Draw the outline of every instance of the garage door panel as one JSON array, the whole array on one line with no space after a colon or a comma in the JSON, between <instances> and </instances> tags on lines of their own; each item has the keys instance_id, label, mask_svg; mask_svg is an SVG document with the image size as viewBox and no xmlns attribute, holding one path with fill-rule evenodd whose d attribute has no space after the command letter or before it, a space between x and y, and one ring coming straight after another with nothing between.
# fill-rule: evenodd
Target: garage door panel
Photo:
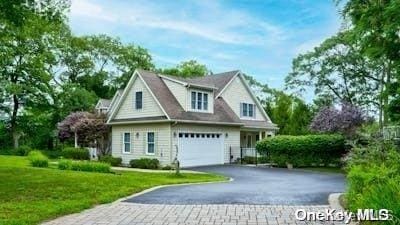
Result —
<instances>
[{"instance_id":1,"label":"garage door panel","mask_svg":"<svg viewBox=\"0 0 400 225\"><path fill-rule=\"evenodd\" d=\"M223 164L224 141L222 135L213 133L214 134L196 133L180 133L179 137L179 141L178 158L180 162L182 167L218 164Z\"/></svg>"}]
</instances>

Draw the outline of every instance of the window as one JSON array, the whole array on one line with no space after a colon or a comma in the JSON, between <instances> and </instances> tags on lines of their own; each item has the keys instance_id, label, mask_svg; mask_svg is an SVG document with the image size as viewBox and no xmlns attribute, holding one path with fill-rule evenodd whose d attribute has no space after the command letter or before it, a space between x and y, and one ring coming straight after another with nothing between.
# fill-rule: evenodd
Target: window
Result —
<instances>
[{"instance_id":1,"label":"window","mask_svg":"<svg viewBox=\"0 0 400 225\"><path fill-rule=\"evenodd\" d=\"M196 110L207 111L208 109L208 95L207 93L199 92L192 91L191 94L191 108L192 110Z\"/></svg>"},{"instance_id":2,"label":"window","mask_svg":"<svg viewBox=\"0 0 400 225\"><path fill-rule=\"evenodd\" d=\"M244 103L243 104L243 116L247 117L248 115L248 107L247 109L248 104Z\"/></svg>"},{"instance_id":3,"label":"window","mask_svg":"<svg viewBox=\"0 0 400 225\"><path fill-rule=\"evenodd\" d=\"M248 115L249 117L253 117L253 111L254 107L253 109L254 105L252 104L248 104Z\"/></svg>"},{"instance_id":4,"label":"window","mask_svg":"<svg viewBox=\"0 0 400 225\"><path fill-rule=\"evenodd\" d=\"M123 152L126 153L130 153L131 151L131 134L129 133L124 133L123 138Z\"/></svg>"},{"instance_id":5,"label":"window","mask_svg":"<svg viewBox=\"0 0 400 225\"><path fill-rule=\"evenodd\" d=\"M204 93L203 98L203 110L208 110L208 94L206 93Z\"/></svg>"},{"instance_id":6,"label":"window","mask_svg":"<svg viewBox=\"0 0 400 225\"><path fill-rule=\"evenodd\" d=\"M147 135L147 154L155 154L155 136L154 132L148 132Z\"/></svg>"},{"instance_id":7,"label":"window","mask_svg":"<svg viewBox=\"0 0 400 225\"><path fill-rule=\"evenodd\" d=\"M142 109L143 106L142 103L143 94L142 91L137 91L139 92L135 92L135 108L138 109Z\"/></svg>"},{"instance_id":8,"label":"window","mask_svg":"<svg viewBox=\"0 0 400 225\"><path fill-rule=\"evenodd\" d=\"M197 95L197 108L198 110L202 110L202 101L203 103L202 99L203 93L198 92Z\"/></svg>"},{"instance_id":9,"label":"window","mask_svg":"<svg viewBox=\"0 0 400 225\"><path fill-rule=\"evenodd\" d=\"M245 103L241 103L241 117L248 117L255 118L255 104Z\"/></svg>"},{"instance_id":10,"label":"window","mask_svg":"<svg viewBox=\"0 0 400 225\"><path fill-rule=\"evenodd\" d=\"M191 92L191 107L192 109L196 109L196 92Z\"/></svg>"}]
</instances>

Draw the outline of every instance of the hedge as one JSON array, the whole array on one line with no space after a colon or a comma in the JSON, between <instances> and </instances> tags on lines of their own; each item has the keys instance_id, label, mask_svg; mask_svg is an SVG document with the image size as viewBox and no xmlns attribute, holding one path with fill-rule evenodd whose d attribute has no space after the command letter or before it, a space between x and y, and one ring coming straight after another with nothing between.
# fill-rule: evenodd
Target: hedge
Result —
<instances>
[{"instance_id":1,"label":"hedge","mask_svg":"<svg viewBox=\"0 0 400 225\"><path fill-rule=\"evenodd\" d=\"M157 159L143 158L139 158L141 159L134 159L130 161L130 166L133 168L150 169L159 169L160 165L159 160Z\"/></svg>"},{"instance_id":2,"label":"hedge","mask_svg":"<svg viewBox=\"0 0 400 225\"><path fill-rule=\"evenodd\" d=\"M257 143L256 148L259 153L269 155L271 162L275 163L279 166L285 166L289 163L296 167L317 166L333 164L337 164L340 163L340 159L345 153L345 145L344 138L340 135L310 135L296 136L280 135L271 138L265 139Z\"/></svg>"},{"instance_id":3,"label":"hedge","mask_svg":"<svg viewBox=\"0 0 400 225\"><path fill-rule=\"evenodd\" d=\"M58 168L61 170L66 170L81 171L94 172L107 173L111 173L111 166L107 163L98 162L84 161L61 160L60 160L58 164Z\"/></svg>"},{"instance_id":4,"label":"hedge","mask_svg":"<svg viewBox=\"0 0 400 225\"><path fill-rule=\"evenodd\" d=\"M112 166L121 166L122 162L122 158L118 157L113 157L109 155L104 155L106 156L101 156L99 159L100 162L108 163L109 164Z\"/></svg>"},{"instance_id":5,"label":"hedge","mask_svg":"<svg viewBox=\"0 0 400 225\"><path fill-rule=\"evenodd\" d=\"M83 148L80 148L68 147L62 150L62 155L63 157L68 159L83 160L89 160L90 158L89 152L87 149Z\"/></svg>"}]
</instances>

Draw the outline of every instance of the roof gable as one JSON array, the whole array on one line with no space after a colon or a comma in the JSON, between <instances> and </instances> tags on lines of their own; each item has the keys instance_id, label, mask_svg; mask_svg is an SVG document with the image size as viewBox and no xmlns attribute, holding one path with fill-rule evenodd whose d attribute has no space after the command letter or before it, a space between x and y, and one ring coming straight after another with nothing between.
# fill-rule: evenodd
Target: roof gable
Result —
<instances>
[{"instance_id":1,"label":"roof gable","mask_svg":"<svg viewBox=\"0 0 400 225\"><path fill-rule=\"evenodd\" d=\"M261 104L258 100L249 86L241 73L240 73L230 81L218 95L224 97L230 106L235 111L237 115L240 115L240 109L239 107L241 102L248 103L254 103L257 107L257 117L262 114L262 118L256 118L256 120L264 120L270 123L272 122L269 117L266 113Z\"/></svg>"},{"instance_id":2,"label":"roof gable","mask_svg":"<svg viewBox=\"0 0 400 225\"><path fill-rule=\"evenodd\" d=\"M158 100L154 95L138 71L135 71L128 83L121 96L115 106L112 110L109 118L107 122L109 123L113 120L117 120L134 118L147 117L161 117L163 116L169 119L163 108L160 104ZM133 99L135 91L142 91L143 95L143 109L139 110L134 110L134 99Z\"/></svg>"}]
</instances>

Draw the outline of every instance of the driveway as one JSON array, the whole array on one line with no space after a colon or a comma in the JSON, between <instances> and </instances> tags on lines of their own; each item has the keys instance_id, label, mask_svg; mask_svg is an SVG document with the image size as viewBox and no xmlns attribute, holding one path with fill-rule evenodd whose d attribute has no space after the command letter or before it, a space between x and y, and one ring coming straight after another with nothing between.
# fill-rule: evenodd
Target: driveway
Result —
<instances>
[{"instance_id":1,"label":"driveway","mask_svg":"<svg viewBox=\"0 0 400 225\"><path fill-rule=\"evenodd\" d=\"M125 200L125 202L147 204L199 205L202 204L253 204L276 205L327 205L329 193L344 192L345 186L345 177L341 174L316 172L275 168L251 167L235 165L225 165L223 166L212 166L193 168L191 170L216 173L230 177L234 179L232 182L168 187L162 188Z\"/></svg>"}]
</instances>

